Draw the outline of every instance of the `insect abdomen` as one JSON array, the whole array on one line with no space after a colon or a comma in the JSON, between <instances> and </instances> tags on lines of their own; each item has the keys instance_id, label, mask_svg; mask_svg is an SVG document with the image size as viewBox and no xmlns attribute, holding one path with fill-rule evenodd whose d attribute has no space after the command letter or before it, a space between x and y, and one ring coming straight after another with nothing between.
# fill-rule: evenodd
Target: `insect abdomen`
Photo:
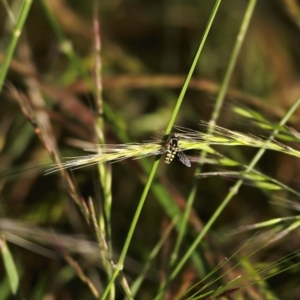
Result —
<instances>
[{"instance_id":1,"label":"insect abdomen","mask_svg":"<svg viewBox=\"0 0 300 300\"><path fill-rule=\"evenodd\" d=\"M165 157L165 162L166 164L170 164L173 160L176 154L176 150L167 150L166 159Z\"/></svg>"},{"instance_id":2,"label":"insect abdomen","mask_svg":"<svg viewBox=\"0 0 300 300\"><path fill-rule=\"evenodd\" d=\"M170 164L173 160L177 152L178 148L178 145L179 139L175 134L173 135L172 135L168 143L168 147L166 156L165 161L166 164Z\"/></svg>"}]
</instances>

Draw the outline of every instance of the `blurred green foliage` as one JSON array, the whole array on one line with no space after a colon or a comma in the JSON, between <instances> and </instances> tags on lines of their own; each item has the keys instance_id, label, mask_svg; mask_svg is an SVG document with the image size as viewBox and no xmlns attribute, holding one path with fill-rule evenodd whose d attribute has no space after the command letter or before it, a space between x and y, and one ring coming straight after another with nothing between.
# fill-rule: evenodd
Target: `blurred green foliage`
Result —
<instances>
[{"instance_id":1,"label":"blurred green foliage","mask_svg":"<svg viewBox=\"0 0 300 300\"><path fill-rule=\"evenodd\" d=\"M53 136L62 157L74 157L87 154L82 149L97 142L94 126L96 118L95 94L65 53L40 1L34 1L6 79L6 87L0 96L0 217L26 222L71 236L79 236L94 241L95 237L78 209L70 199L58 174L43 176L45 168L51 161L40 139L22 111L11 86L15 88L20 98L27 97L37 115L42 118L45 113L53 126ZM152 139L165 128L213 7L212 1L197 0L189 1L133 1L111 0L99 2L103 100L108 106L104 114L106 143L139 142ZM275 122L281 118L300 93L299 77L300 65L299 37L300 29L299 6L296 0L258 1L232 78L225 105L217 124L248 133L253 129L250 125L237 122L231 110L232 102L255 110L267 119ZM289 207L274 206L269 202L277 197L289 199L290 195L286 190L274 191L245 186L225 210L199 249L202 266L188 265L169 290L170 299L202 278L226 257L232 255L253 233L246 232L235 236L225 235L240 226L295 214ZM223 0L176 122L177 125L199 130L199 121L209 119L248 0ZM193 179L193 168L185 168L179 161L168 165L160 164L155 193L149 195L133 238L124 272L129 281L137 277L150 252L161 236L170 220L164 208L157 201L157 193L164 197L165 189L171 194L176 204L169 209L183 209ZM32 249L9 244L21 275L21 287L27 299L44 299L48 293L55 299L93 299L91 293L75 271L58 254L55 259L35 253ZM94 48L93 14L95 9L92 2L50 0L45 3L79 58L81 66L94 83L96 54ZM112 210L111 221L113 250L117 253L121 250L147 175L136 160L112 164ZM199 188L189 221L190 229L185 239L182 254L219 205L233 183L223 178L199 178ZM258 286L241 288L241 292L230 295L233 299L260 299L254 297L263 294L266 300L276 296L280 299L297 299L300 294L296 273L290 272L272 278L263 289ZM268 152L258 165L257 170L299 191L299 159L280 153ZM92 196L97 212L101 213L103 196L95 166L73 171L76 187L85 200ZM152 270L137 297L141 299L153 299L175 240L175 231L169 238L151 266ZM251 257L253 264L281 257L299 248L299 232L293 231L288 236ZM78 261L99 291L106 279L97 260L75 254L73 259ZM0 6L0 63L2 63L12 34L12 23L2 2ZM219 149L225 154L243 163L248 163L255 152L251 149L229 148ZM40 235L35 242L44 244L55 252L61 253L61 246L44 241ZM0 294L7 289L4 267L1 263ZM13 13L17 14L21 1L9 1ZM298 111L293 117L290 125L299 130ZM37 89L44 103L31 102ZM227 281L240 274L244 274L244 269L228 275ZM215 171L216 167L205 165L203 171ZM123 294L118 288L116 299Z\"/></svg>"}]
</instances>

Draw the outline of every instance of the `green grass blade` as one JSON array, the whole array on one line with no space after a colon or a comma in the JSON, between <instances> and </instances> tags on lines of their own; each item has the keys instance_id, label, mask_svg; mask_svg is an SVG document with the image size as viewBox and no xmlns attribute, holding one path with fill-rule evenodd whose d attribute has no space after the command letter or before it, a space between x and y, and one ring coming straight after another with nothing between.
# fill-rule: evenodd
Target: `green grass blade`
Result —
<instances>
[{"instance_id":1,"label":"green grass blade","mask_svg":"<svg viewBox=\"0 0 300 300\"><path fill-rule=\"evenodd\" d=\"M250 1L245 13L234 47L224 78L219 92L210 123L208 129L209 136L213 131L223 103L225 95L227 91L229 84L237 59L239 53L247 31L254 9L255 8L256 0ZM178 256L178 252L181 244L182 244L183 237L187 227L187 222L190 212L192 206L198 189L198 181L199 180L195 179L192 186L188 199L187 204L182 221L181 225L181 229L176 243L172 257L171 265L173 265ZM203 161L206 156L206 152L203 151L199 160ZM195 171L195 175L201 172L200 164Z\"/></svg>"},{"instance_id":2,"label":"green grass blade","mask_svg":"<svg viewBox=\"0 0 300 300\"><path fill-rule=\"evenodd\" d=\"M132 238L135 229L144 204L153 180L157 169L159 164L159 156L154 162L150 171L150 173L141 197L132 222L122 251L115 271L112 277L103 294L101 299L105 299L113 283L121 270L122 270L124 261ZM190 69L186 78L183 86L177 101L171 117L165 132L166 134L170 133L180 108L191 78L199 58L208 34L210 29L218 7L221 1L217 0L206 28L202 39L198 48Z\"/></svg>"},{"instance_id":3,"label":"green grass blade","mask_svg":"<svg viewBox=\"0 0 300 300\"><path fill-rule=\"evenodd\" d=\"M24 24L26 20L31 7L32 1L33 0L24 0L21 8L19 16L18 16L16 24L14 28L13 35L8 46L3 64L2 64L0 72L0 93L1 93L3 86L9 67L12 58L20 36L24 26Z\"/></svg>"},{"instance_id":4,"label":"green grass blade","mask_svg":"<svg viewBox=\"0 0 300 300\"><path fill-rule=\"evenodd\" d=\"M13 295L16 295L18 291L19 285L19 281L20 283L19 277L16 266L14 262L11 252L10 252L5 240L2 237L0 240L0 247L4 265L9 281L9 284Z\"/></svg>"},{"instance_id":5,"label":"green grass blade","mask_svg":"<svg viewBox=\"0 0 300 300\"><path fill-rule=\"evenodd\" d=\"M203 48L207 37L213 22L218 9L221 2L221 0L216 0L215 4L206 27L202 38L200 44L196 53L189 71L185 81L173 112L165 133L168 134L170 133L174 124L176 117L178 113L184 97L190 81L195 68L198 61Z\"/></svg>"}]
</instances>

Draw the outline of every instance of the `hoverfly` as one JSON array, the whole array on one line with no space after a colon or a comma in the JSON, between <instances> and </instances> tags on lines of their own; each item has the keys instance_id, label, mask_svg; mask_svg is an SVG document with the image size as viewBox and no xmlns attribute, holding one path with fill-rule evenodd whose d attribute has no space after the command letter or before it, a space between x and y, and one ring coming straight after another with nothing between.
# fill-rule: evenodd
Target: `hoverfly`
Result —
<instances>
[{"instance_id":1,"label":"hoverfly","mask_svg":"<svg viewBox=\"0 0 300 300\"><path fill-rule=\"evenodd\" d=\"M190 168L191 164L189 160L185 154L181 151L178 144L179 144L179 138L177 134L172 134L167 144L167 156L166 154L165 162L166 164L170 164L173 160L177 152L180 161L186 166Z\"/></svg>"}]
</instances>

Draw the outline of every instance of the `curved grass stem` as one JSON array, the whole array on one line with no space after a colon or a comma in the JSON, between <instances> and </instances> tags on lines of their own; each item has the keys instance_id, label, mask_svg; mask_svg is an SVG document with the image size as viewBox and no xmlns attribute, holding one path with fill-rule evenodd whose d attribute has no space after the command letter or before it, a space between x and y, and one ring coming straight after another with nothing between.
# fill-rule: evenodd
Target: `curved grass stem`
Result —
<instances>
[{"instance_id":1,"label":"curved grass stem","mask_svg":"<svg viewBox=\"0 0 300 300\"><path fill-rule=\"evenodd\" d=\"M150 173L141 197L128 233L118 262L117 267L110 281L102 295L101 299L105 299L115 280L123 266L126 255L135 229L140 215L147 196L159 164L160 155L154 162L150 171ZM166 135L170 133L175 121L177 115L181 106L183 100L191 78L199 58L205 42L210 29L218 7L221 1L222 0L217 0L215 6L213 10L207 26L205 30L199 46L196 53L191 66L188 73L175 106L169 122L165 131Z\"/></svg>"},{"instance_id":2,"label":"curved grass stem","mask_svg":"<svg viewBox=\"0 0 300 300\"><path fill-rule=\"evenodd\" d=\"M233 71L243 42L255 7L256 0L250 1L245 13L239 32L237 36L235 44L233 49L225 75L218 94L216 104L213 111L211 120L209 123L208 129L207 131L209 136L213 133L217 119L220 113L221 108L224 101L225 95L228 89L229 83L232 76ZM191 208L194 202L198 188L198 179L195 177L188 199L185 210L183 218L181 223L180 230L174 249L172 256L171 265L174 265L176 259L177 259L179 250L182 243L183 237L187 227L188 218L190 214ZM208 152L202 151L201 154L200 161L204 161ZM201 171L201 164L199 164L195 171L195 174L199 174Z\"/></svg>"}]
</instances>

